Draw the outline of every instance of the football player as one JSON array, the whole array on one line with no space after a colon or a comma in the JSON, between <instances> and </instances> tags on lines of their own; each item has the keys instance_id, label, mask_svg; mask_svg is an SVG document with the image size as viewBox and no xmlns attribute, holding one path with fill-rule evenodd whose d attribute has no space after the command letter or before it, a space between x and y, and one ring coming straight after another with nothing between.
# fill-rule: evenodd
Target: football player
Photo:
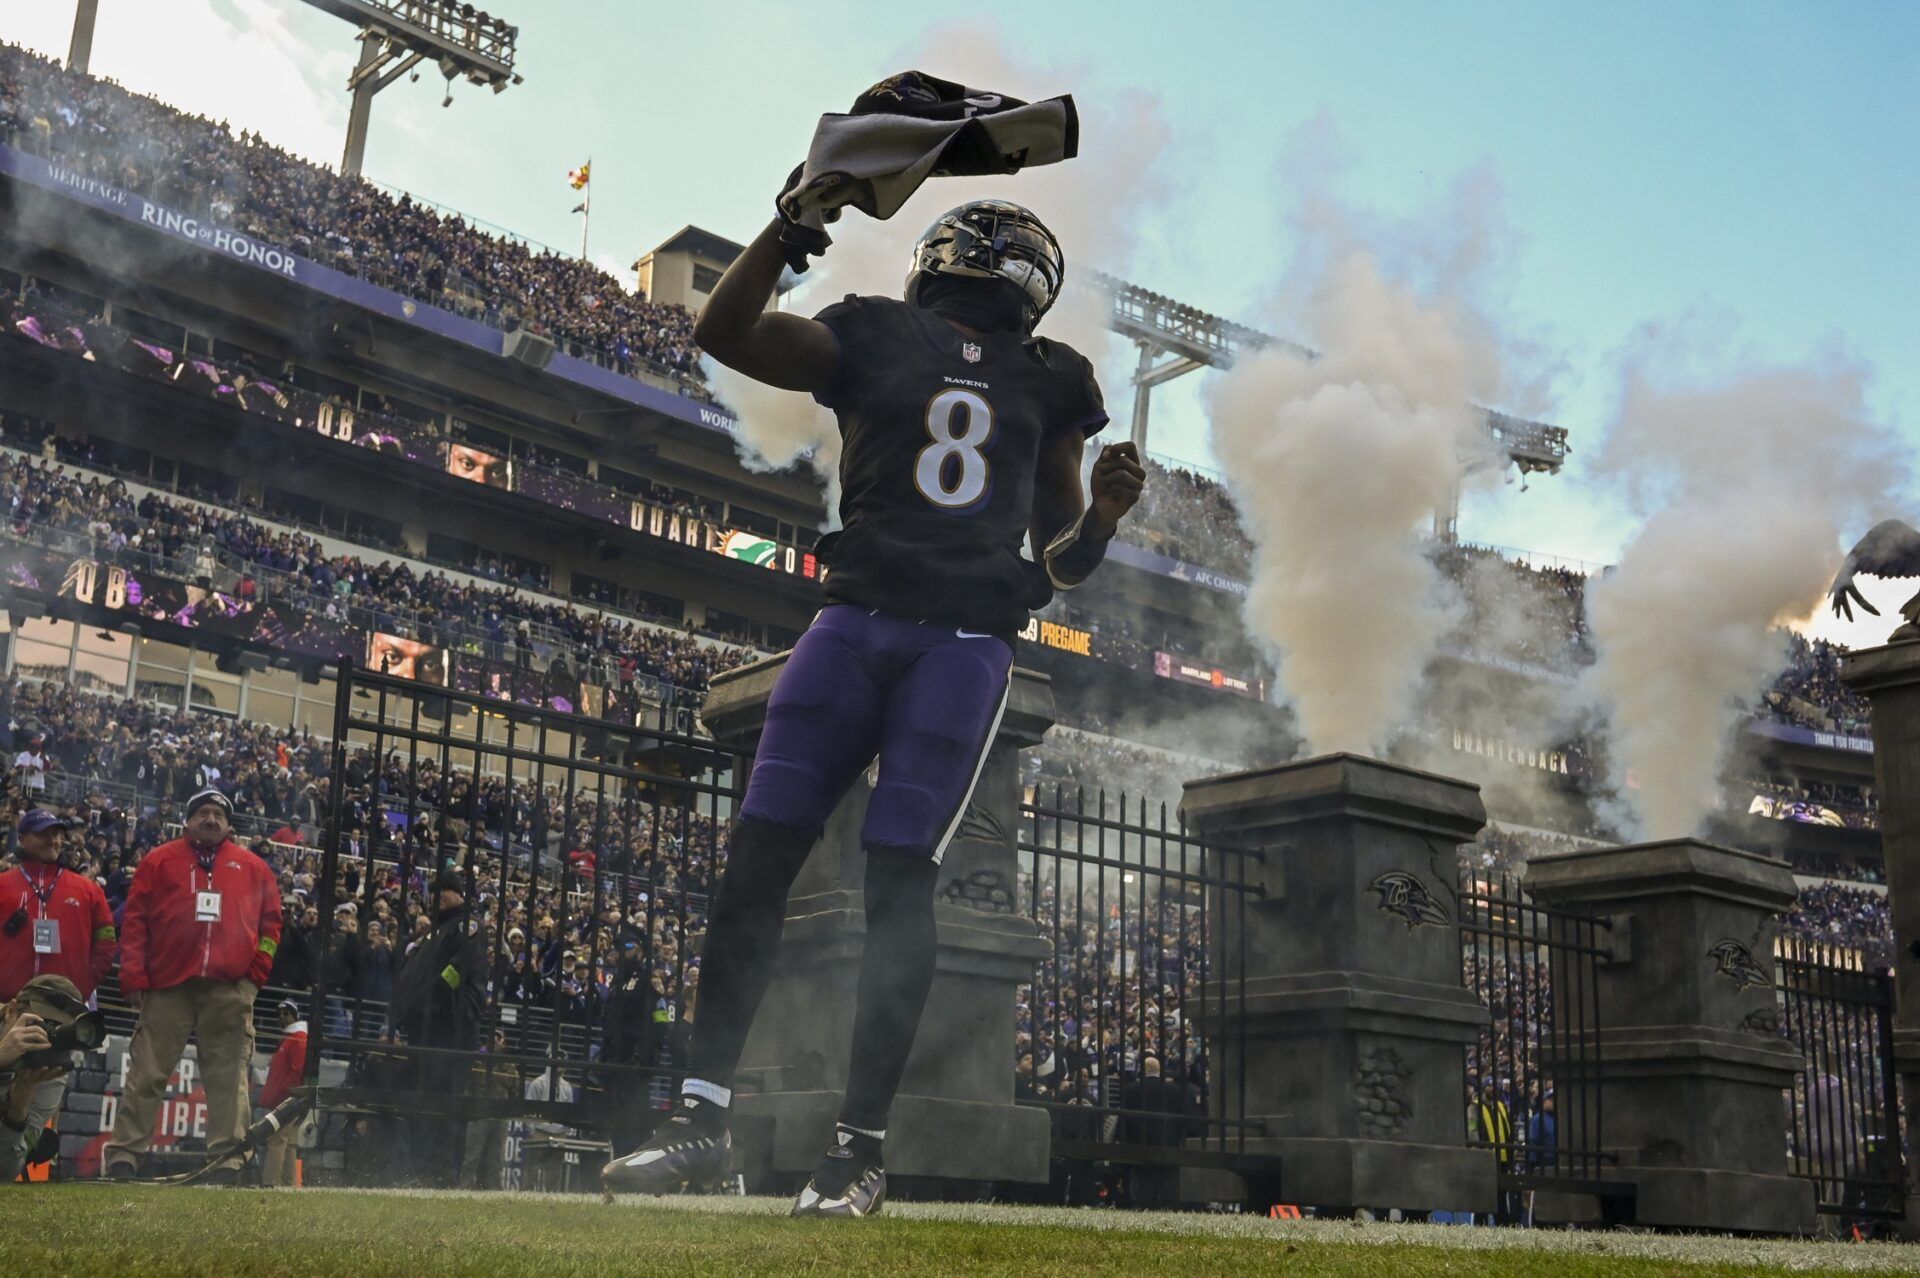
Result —
<instances>
[{"instance_id":1,"label":"football player","mask_svg":"<svg viewBox=\"0 0 1920 1278\"><path fill-rule=\"evenodd\" d=\"M1091 364L1072 348L1033 332L1059 295L1066 265L1055 237L1030 211L1006 201L970 202L941 216L916 244L902 299L851 295L809 318L767 309L783 266L777 218L725 272L698 320L695 341L719 363L772 386L809 393L836 413L842 437L840 531L822 539L826 604L796 644L774 688L703 947L701 999L680 1106L643 1146L604 1167L607 1190L659 1192L724 1183L730 1166L729 1083L776 958L789 889L830 813L878 753L879 771L863 827L866 929L846 1095L834 1138L795 1206L794 1215L867 1216L881 1209L887 1188L881 1159L887 1121L935 970L934 890L940 861L981 771L1007 700L1017 635L1034 609L1087 578L1144 486L1144 469L1131 442L1104 447L1091 472L1091 504L1082 498L1083 447L1109 421Z\"/></svg>"}]
</instances>

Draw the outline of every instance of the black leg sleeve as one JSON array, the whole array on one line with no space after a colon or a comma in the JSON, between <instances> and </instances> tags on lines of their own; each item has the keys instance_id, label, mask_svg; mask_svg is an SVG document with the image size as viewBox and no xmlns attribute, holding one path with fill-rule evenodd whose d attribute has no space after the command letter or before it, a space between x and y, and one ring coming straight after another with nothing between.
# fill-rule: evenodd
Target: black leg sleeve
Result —
<instances>
[{"instance_id":1,"label":"black leg sleeve","mask_svg":"<svg viewBox=\"0 0 1920 1278\"><path fill-rule=\"evenodd\" d=\"M708 928L701 950L701 981L689 1052L688 1076L728 1086L753 1019L767 989L780 942L788 893L821 828L802 829L744 816L734 827L728 864L710 914Z\"/></svg>"},{"instance_id":2,"label":"black leg sleeve","mask_svg":"<svg viewBox=\"0 0 1920 1278\"><path fill-rule=\"evenodd\" d=\"M928 859L885 849L869 850L865 878L866 931L859 982L848 1083L841 1121L862 1130L882 1130L901 1079L934 976L936 947L933 895L939 868Z\"/></svg>"}]
</instances>

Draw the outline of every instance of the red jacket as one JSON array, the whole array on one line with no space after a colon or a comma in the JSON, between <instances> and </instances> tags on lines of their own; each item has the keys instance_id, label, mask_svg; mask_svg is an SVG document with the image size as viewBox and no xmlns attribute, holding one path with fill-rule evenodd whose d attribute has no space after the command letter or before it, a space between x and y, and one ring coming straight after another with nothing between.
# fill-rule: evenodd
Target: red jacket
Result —
<instances>
[{"instance_id":1,"label":"red jacket","mask_svg":"<svg viewBox=\"0 0 1920 1278\"><path fill-rule=\"evenodd\" d=\"M263 1085L259 1103L264 1108L271 1109L287 1099L295 1087L299 1085L304 1071L307 1043L307 1022L300 1021L291 1026L284 1035L271 1061L266 1079Z\"/></svg>"},{"instance_id":2,"label":"red jacket","mask_svg":"<svg viewBox=\"0 0 1920 1278\"><path fill-rule=\"evenodd\" d=\"M217 850L211 875L202 866L184 836L150 850L137 867L122 918L120 986L124 992L171 988L197 976L219 982L251 981L256 987L265 985L281 933L282 915L277 878L261 859L230 839ZM197 900L210 887L220 898L218 920L197 921Z\"/></svg>"},{"instance_id":3,"label":"red jacket","mask_svg":"<svg viewBox=\"0 0 1920 1278\"><path fill-rule=\"evenodd\" d=\"M101 887L88 877L60 867L48 868L24 863L0 876L0 923L24 909L27 921L10 937L0 935L0 1004L12 999L29 979L46 973L67 977L87 999L111 970L117 942L112 913ZM58 923L59 954L47 955L33 952L33 920L52 918ZM48 892L43 907L37 889Z\"/></svg>"}]
</instances>

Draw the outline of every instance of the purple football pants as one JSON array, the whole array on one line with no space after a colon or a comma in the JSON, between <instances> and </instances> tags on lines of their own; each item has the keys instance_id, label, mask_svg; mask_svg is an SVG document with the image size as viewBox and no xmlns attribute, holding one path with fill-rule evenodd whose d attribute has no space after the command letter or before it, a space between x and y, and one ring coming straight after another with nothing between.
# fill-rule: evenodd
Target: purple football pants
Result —
<instances>
[{"instance_id":1,"label":"purple football pants","mask_svg":"<svg viewBox=\"0 0 1920 1278\"><path fill-rule=\"evenodd\" d=\"M862 845L941 859L959 822L998 728L1010 687L1013 647L1005 639L907 619L845 603L825 606L795 645L770 697L762 736L741 810L744 815L807 829L822 825L854 782L878 754L879 770L862 831Z\"/></svg>"}]
</instances>

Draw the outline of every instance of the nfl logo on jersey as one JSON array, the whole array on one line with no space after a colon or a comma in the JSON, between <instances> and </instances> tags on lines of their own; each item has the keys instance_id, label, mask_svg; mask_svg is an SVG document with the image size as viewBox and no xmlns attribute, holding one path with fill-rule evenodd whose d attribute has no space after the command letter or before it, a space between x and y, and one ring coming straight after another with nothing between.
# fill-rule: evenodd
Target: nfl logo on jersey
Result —
<instances>
[{"instance_id":1,"label":"nfl logo on jersey","mask_svg":"<svg viewBox=\"0 0 1920 1278\"><path fill-rule=\"evenodd\" d=\"M962 356L968 363L979 363L982 354L981 348L977 343L965 342L962 346Z\"/></svg>"}]
</instances>

